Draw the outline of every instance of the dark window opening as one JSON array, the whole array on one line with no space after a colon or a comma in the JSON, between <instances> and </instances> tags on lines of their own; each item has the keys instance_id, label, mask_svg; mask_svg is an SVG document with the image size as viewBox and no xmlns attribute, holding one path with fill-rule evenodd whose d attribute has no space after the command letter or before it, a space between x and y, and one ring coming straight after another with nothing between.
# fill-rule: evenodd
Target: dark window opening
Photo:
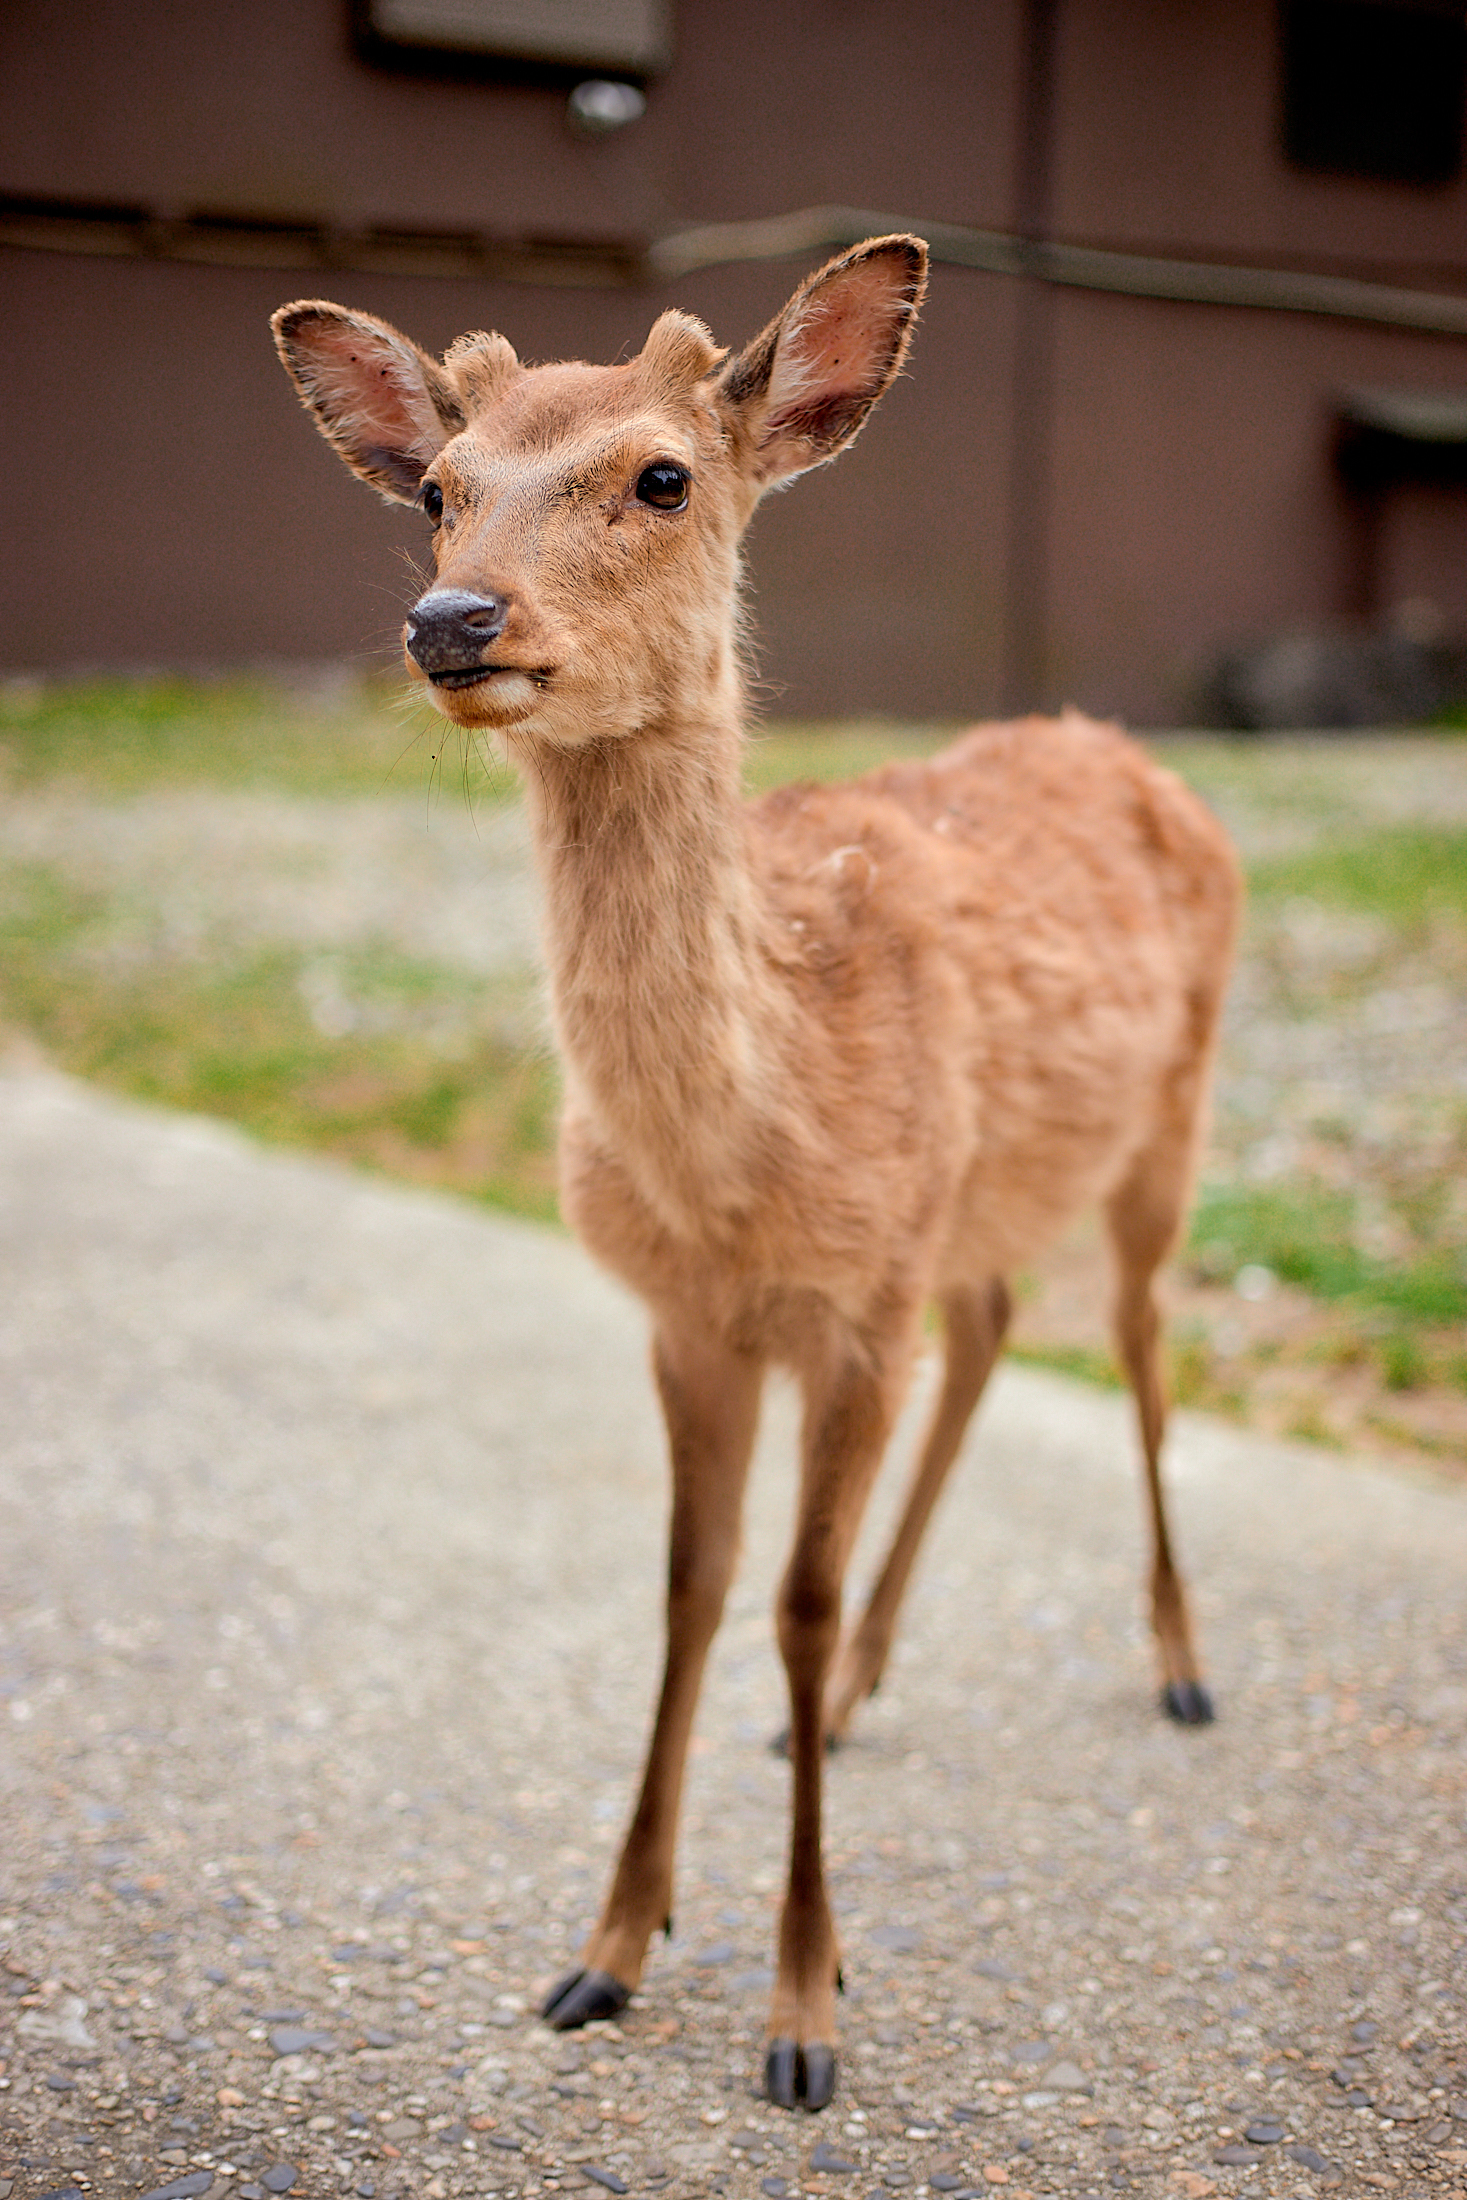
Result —
<instances>
[{"instance_id":1,"label":"dark window opening","mask_svg":"<svg viewBox=\"0 0 1467 2200\"><path fill-rule=\"evenodd\" d=\"M668 66L671 43L671 0L349 0L354 44L360 57L393 71L458 80L567 87L586 79L588 72L642 85Z\"/></svg>"},{"instance_id":2,"label":"dark window opening","mask_svg":"<svg viewBox=\"0 0 1467 2200\"><path fill-rule=\"evenodd\" d=\"M1467 89L1467 6L1446 0L1282 0L1285 147L1290 162L1311 170L1421 184L1443 184L1455 180L1462 169L1464 93Z\"/></svg>"}]
</instances>

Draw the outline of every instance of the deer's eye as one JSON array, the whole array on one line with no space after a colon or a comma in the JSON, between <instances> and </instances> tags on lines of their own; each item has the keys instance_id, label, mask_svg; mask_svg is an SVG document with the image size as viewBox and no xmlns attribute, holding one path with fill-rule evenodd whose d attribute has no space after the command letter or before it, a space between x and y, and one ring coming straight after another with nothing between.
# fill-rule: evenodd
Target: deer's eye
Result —
<instances>
[{"instance_id":1,"label":"deer's eye","mask_svg":"<svg viewBox=\"0 0 1467 2200\"><path fill-rule=\"evenodd\" d=\"M444 507L444 501L441 489L435 483L425 483L421 492L422 507L435 528L441 523Z\"/></svg>"},{"instance_id":2,"label":"deer's eye","mask_svg":"<svg viewBox=\"0 0 1467 2200\"><path fill-rule=\"evenodd\" d=\"M689 476L683 468L671 462L656 462L643 470L636 483L635 494L640 502L662 511L680 511L688 502Z\"/></svg>"}]
</instances>

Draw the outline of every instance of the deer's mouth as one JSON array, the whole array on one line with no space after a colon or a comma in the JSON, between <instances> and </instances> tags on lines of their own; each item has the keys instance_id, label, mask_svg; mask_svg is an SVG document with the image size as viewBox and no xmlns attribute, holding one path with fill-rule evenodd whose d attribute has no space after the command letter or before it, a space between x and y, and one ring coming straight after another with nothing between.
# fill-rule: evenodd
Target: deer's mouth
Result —
<instances>
[{"instance_id":1,"label":"deer's mouth","mask_svg":"<svg viewBox=\"0 0 1467 2200\"><path fill-rule=\"evenodd\" d=\"M496 679L507 681L518 678L526 680L537 688L545 688L551 677L550 668L509 664L486 664L436 671L425 676L433 687L442 690L458 690L486 684Z\"/></svg>"},{"instance_id":2,"label":"deer's mouth","mask_svg":"<svg viewBox=\"0 0 1467 2200\"><path fill-rule=\"evenodd\" d=\"M427 675L435 688L446 689L461 689L484 683L498 675L518 668L491 665L436 672Z\"/></svg>"}]
</instances>

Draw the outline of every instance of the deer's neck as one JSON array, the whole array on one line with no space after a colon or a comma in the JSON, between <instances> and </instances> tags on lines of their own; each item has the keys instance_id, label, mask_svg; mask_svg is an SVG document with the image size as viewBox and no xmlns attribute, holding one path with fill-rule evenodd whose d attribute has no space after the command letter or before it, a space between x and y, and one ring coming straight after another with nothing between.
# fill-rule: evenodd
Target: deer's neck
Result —
<instances>
[{"instance_id":1,"label":"deer's neck","mask_svg":"<svg viewBox=\"0 0 1467 2200\"><path fill-rule=\"evenodd\" d=\"M525 778L543 882L552 1004L574 1098L664 1220L681 1232L715 1230L746 1210L785 1004L759 947L763 911L747 860L737 725L714 720L646 730L631 738L536 753Z\"/></svg>"}]
</instances>

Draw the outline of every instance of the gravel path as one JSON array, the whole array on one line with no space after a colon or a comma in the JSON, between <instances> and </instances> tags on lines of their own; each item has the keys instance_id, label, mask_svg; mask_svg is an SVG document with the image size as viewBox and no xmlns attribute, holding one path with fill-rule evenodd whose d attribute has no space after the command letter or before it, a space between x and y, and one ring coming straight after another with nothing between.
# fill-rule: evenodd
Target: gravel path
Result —
<instances>
[{"instance_id":1,"label":"gravel path","mask_svg":"<svg viewBox=\"0 0 1467 2200\"><path fill-rule=\"evenodd\" d=\"M773 1399L741 1576L712 1667L691 1782L677 1929L621 2023L554 2038L526 2013L593 1907L633 1776L654 1676L663 1489L640 1317L564 1240L17 1070L0 1076L0 1347L7 1418L1 1465L0 2200L71 2194L482 2196L555 2192L1059 2194L1467 2190L1467 1864L1463 1864L1467 1498L1183 1417L1172 1448L1180 1525L1223 1720L1185 1734L1158 1719L1136 1598L1139 1506L1123 1402L1023 1370L1001 1375L929 1553L892 1680L831 1772L831 1839L848 1977L841 2092L822 2120L777 2115L753 2096L788 1776L763 1746L781 1711L767 1612L789 1511L790 1401Z\"/></svg>"}]
</instances>

